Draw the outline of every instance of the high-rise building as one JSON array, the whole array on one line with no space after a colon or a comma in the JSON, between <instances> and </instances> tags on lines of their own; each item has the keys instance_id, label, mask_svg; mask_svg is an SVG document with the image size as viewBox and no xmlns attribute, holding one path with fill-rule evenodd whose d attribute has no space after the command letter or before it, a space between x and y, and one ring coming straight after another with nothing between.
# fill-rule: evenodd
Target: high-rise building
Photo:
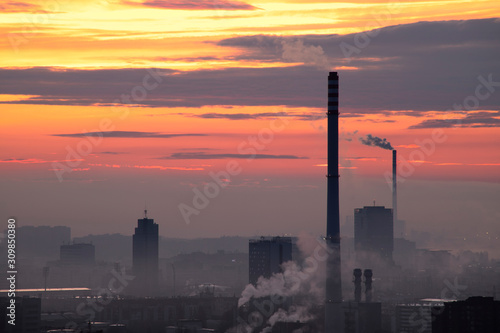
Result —
<instances>
[{"instance_id":1,"label":"high-rise building","mask_svg":"<svg viewBox=\"0 0 500 333\"><path fill-rule=\"evenodd\" d=\"M255 285L260 277L269 278L272 274L281 272L281 264L288 261L292 260L293 255L292 254L294 246L291 237L262 237L259 239L249 241L249 282Z\"/></svg>"},{"instance_id":2,"label":"high-rise building","mask_svg":"<svg viewBox=\"0 0 500 333\"><path fill-rule=\"evenodd\" d=\"M73 265L95 265L95 247L93 244L83 243L76 243L78 244L60 245L60 261L62 264Z\"/></svg>"},{"instance_id":3,"label":"high-rise building","mask_svg":"<svg viewBox=\"0 0 500 333\"><path fill-rule=\"evenodd\" d=\"M392 210L381 206L366 206L363 208L358 208L354 210L354 232L356 255L359 262L369 264L362 261L370 261L374 259L368 256L377 255L382 259L388 263L392 263L393 245L394 241L393 228L393 217Z\"/></svg>"},{"instance_id":4,"label":"high-rise building","mask_svg":"<svg viewBox=\"0 0 500 333\"><path fill-rule=\"evenodd\" d=\"M136 286L135 291L136 293L148 296L154 294L158 287L159 271L158 261L159 255L158 242L159 244L159 226L153 221L155 220L147 218L147 211L146 209L144 218L138 220L138 225L133 236L133 270L135 277L134 285Z\"/></svg>"}]
</instances>

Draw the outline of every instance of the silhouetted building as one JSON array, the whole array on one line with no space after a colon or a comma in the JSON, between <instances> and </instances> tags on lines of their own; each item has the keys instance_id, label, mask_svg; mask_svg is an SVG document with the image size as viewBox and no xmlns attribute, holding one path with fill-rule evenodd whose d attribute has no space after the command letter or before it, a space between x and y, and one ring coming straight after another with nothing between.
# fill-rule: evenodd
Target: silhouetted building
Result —
<instances>
[{"instance_id":1,"label":"silhouetted building","mask_svg":"<svg viewBox=\"0 0 500 333\"><path fill-rule=\"evenodd\" d=\"M135 288L134 292L143 295L153 295L158 288L159 270L158 262L159 254L158 248L159 234L159 226L151 219L147 218L147 212L145 209L145 217L138 220L138 225L133 236L133 272L136 277L134 283Z\"/></svg>"},{"instance_id":2,"label":"silhouetted building","mask_svg":"<svg viewBox=\"0 0 500 333\"><path fill-rule=\"evenodd\" d=\"M62 264L73 265L95 265L95 247L93 244L79 243L80 244L62 245L60 247L60 261Z\"/></svg>"},{"instance_id":3,"label":"silhouetted building","mask_svg":"<svg viewBox=\"0 0 500 333\"><path fill-rule=\"evenodd\" d=\"M374 258L364 258L365 256L374 254L379 256L388 263L392 263L393 243L393 221L392 210L388 209L383 206L366 206L363 208L358 208L354 210L355 247L357 259L362 263L365 261L371 262Z\"/></svg>"},{"instance_id":4,"label":"silhouetted building","mask_svg":"<svg viewBox=\"0 0 500 333\"><path fill-rule=\"evenodd\" d=\"M41 298L17 297L13 298L7 297L0 297L0 332L11 333L39 333L41 328ZM11 299L15 300L14 306L11 305ZM14 316L9 314L14 313Z\"/></svg>"},{"instance_id":5,"label":"silhouetted building","mask_svg":"<svg viewBox=\"0 0 500 333\"><path fill-rule=\"evenodd\" d=\"M269 278L272 274L281 272L281 264L288 261L292 260L293 244L291 237L276 237L268 238L262 237L257 240L249 240L249 282L255 285L260 277Z\"/></svg>"},{"instance_id":6,"label":"silhouetted building","mask_svg":"<svg viewBox=\"0 0 500 333\"><path fill-rule=\"evenodd\" d=\"M470 333L474 332L489 333L496 333L500 332L500 301L496 301L491 297L485 297L478 296L474 297L470 297L466 300L462 301L448 302L444 303L444 308L442 312L435 316L432 326L432 333Z\"/></svg>"}]
</instances>

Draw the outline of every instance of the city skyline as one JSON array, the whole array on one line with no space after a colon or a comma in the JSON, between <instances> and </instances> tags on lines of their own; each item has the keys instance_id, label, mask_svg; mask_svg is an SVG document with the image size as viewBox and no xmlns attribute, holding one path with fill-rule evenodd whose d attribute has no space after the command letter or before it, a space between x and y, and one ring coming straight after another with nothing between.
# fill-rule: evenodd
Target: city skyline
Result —
<instances>
[{"instance_id":1,"label":"city skyline","mask_svg":"<svg viewBox=\"0 0 500 333\"><path fill-rule=\"evenodd\" d=\"M68 225L76 236L119 232L130 236L145 200L160 229L161 236L190 238L229 235L297 235L305 230L323 236L326 217L326 79L329 71L338 71L342 81L340 96L340 227L355 209L376 203L391 208L391 151L375 146L385 138L399 154L398 217L406 222L407 229L440 234L454 240L474 238L473 246L491 247L500 236L498 198L500 75L498 59L500 23L495 3L439 2L435 7L422 3L351 2L342 4L293 1L279 5L265 1L247 2L216 1L191 7L186 3L111 1L58 1L45 8L36 1L25 1L25 7L12 2L4 5L0 59L1 146L0 163L4 193L0 213L17 218L19 225ZM195 207L194 198L212 183L212 196Z\"/></svg>"}]
</instances>

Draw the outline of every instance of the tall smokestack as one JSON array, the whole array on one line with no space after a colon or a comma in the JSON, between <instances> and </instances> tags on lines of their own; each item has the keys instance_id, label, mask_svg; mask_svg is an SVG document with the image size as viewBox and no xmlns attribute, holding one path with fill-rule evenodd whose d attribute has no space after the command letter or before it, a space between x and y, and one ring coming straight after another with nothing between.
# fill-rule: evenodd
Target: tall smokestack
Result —
<instances>
[{"instance_id":1,"label":"tall smokestack","mask_svg":"<svg viewBox=\"0 0 500 333\"><path fill-rule=\"evenodd\" d=\"M372 300L372 278L373 274L371 269L366 269L364 270L365 284L365 299L367 303L370 303Z\"/></svg>"},{"instance_id":2,"label":"tall smokestack","mask_svg":"<svg viewBox=\"0 0 500 333\"><path fill-rule=\"evenodd\" d=\"M402 232L399 227L397 216L397 151L393 149L392 153L393 157L392 164L392 197L393 219L393 227L396 231L397 229L398 237L400 232Z\"/></svg>"},{"instance_id":3,"label":"tall smokestack","mask_svg":"<svg viewBox=\"0 0 500 333\"><path fill-rule=\"evenodd\" d=\"M354 284L355 288L354 293L354 298L355 302L361 302L361 285L362 279L361 281L362 275L362 270L359 268L357 268L353 270L354 280Z\"/></svg>"},{"instance_id":4,"label":"tall smokestack","mask_svg":"<svg viewBox=\"0 0 500 333\"><path fill-rule=\"evenodd\" d=\"M339 149L338 130L339 110L338 112L339 90L339 85L337 72L330 72L328 78L328 109L327 113L328 121L328 156L327 191L327 219L326 242L329 254L326 264L326 274L325 325L325 333L342 332L341 309L342 298L341 289L340 245L339 197L339 182L338 153Z\"/></svg>"}]
</instances>

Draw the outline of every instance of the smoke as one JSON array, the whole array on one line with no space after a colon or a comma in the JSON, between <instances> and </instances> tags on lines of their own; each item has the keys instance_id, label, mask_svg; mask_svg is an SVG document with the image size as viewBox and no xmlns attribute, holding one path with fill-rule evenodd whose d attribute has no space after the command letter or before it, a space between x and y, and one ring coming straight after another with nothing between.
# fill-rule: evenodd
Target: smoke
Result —
<instances>
[{"instance_id":1,"label":"smoke","mask_svg":"<svg viewBox=\"0 0 500 333\"><path fill-rule=\"evenodd\" d=\"M263 329L261 332L262 333L272 332L272 327L278 322L306 322L314 319L315 317L310 313L310 309L305 306L291 306L287 312L281 308L268 319L269 326Z\"/></svg>"},{"instance_id":2,"label":"smoke","mask_svg":"<svg viewBox=\"0 0 500 333\"><path fill-rule=\"evenodd\" d=\"M369 146L379 147L383 149L391 150L395 150L394 149L391 145L386 139L386 138L381 139L381 138L367 134L366 138L360 137L359 139L362 144Z\"/></svg>"},{"instance_id":3,"label":"smoke","mask_svg":"<svg viewBox=\"0 0 500 333\"><path fill-rule=\"evenodd\" d=\"M250 284L244 289L238 302L239 308L247 304L256 308L263 307L259 304L266 303L267 323L266 321L260 333L271 332L273 326L278 322L308 322L316 318L315 307L324 303L326 276L324 264L331 250L327 248L323 240L319 241L311 235L304 234L299 236L297 243L301 257L306 259L301 261L301 266L292 260L281 265L282 273L273 274L270 278L260 278L255 286ZM249 321L244 324L240 324L244 331L248 331ZM271 300L258 301L267 297ZM291 303L293 298L293 305L287 306Z\"/></svg>"},{"instance_id":4,"label":"smoke","mask_svg":"<svg viewBox=\"0 0 500 333\"><path fill-rule=\"evenodd\" d=\"M287 297L292 297L296 296L307 295L315 301L319 301L323 296L323 288L319 282L319 277L314 274L311 274L308 270L314 269L313 264L303 268L299 267L295 262L290 261L282 264L283 273L274 274L268 279L260 277L255 287L251 284L247 285L243 291L241 296L238 302L238 306L242 306L247 303L253 298L260 298L272 296Z\"/></svg>"},{"instance_id":5,"label":"smoke","mask_svg":"<svg viewBox=\"0 0 500 333\"><path fill-rule=\"evenodd\" d=\"M320 69L326 70L330 70L331 67L329 63L328 59L323 50L322 46L312 46L314 45L304 46L303 40L299 40L291 41L284 40L281 42L282 50L283 50L282 57L285 60L296 62L301 62L307 65L313 65Z\"/></svg>"}]
</instances>

